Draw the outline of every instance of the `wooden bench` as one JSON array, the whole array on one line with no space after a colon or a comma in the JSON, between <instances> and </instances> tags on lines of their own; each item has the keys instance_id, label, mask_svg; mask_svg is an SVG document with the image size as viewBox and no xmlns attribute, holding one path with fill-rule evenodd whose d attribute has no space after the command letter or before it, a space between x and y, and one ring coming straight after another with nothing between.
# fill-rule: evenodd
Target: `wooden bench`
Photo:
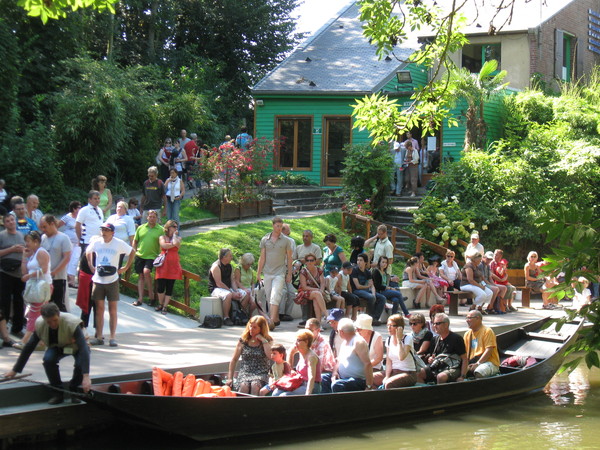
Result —
<instances>
[{"instance_id":1,"label":"wooden bench","mask_svg":"<svg viewBox=\"0 0 600 450\"><path fill-rule=\"evenodd\" d=\"M508 278L508 282L512 285L517 289L521 291L521 303L522 307L530 308L530 302L531 290L526 284L523 269L507 269Z\"/></svg>"},{"instance_id":2,"label":"wooden bench","mask_svg":"<svg viewBox=\"0 0 600 450\"><path fill-rule=\"evenodd\" d=\"M463 298L472 299L476 296L471 292L463 291L459 291L453 290L455 291L446 291L449 295L450 299L449 308L449 316L459 316L458 312L459 298Z\"/></svg>"}]
</instances>

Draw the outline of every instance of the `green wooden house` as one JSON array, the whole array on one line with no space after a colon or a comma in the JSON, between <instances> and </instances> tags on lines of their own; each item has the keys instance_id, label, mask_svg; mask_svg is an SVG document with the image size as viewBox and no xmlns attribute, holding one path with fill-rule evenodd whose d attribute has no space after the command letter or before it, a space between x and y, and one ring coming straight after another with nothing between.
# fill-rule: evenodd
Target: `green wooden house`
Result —
<instances>
[{"instance_id":1,"label":"green wooden house","mask_svg":"<svg viewBox=\"0 0 600 450\"><path fill-rule=\"evenodd\" d=\"M272 159L272 173L293 171L303 174L313 182L323 186L335 186L341 184L340 171L343 166L345 145L369 142L368 132L353 128L352 105L358 99L376 92L384 91L391 96L398 97L401 103L408 105L415 85L426 83L427 73L424 69L389 58L379 60L375 53L375 48L363 37L358 4L351 4L299 47L278 66L253 87L255 114L254 136L280 140L280 152ZM418 47L417 43L397 50L395 55L404 60ZM410 74L410 82L401 84L398 80L398 72L403 76Z\"/></svg>"}]
</instances>

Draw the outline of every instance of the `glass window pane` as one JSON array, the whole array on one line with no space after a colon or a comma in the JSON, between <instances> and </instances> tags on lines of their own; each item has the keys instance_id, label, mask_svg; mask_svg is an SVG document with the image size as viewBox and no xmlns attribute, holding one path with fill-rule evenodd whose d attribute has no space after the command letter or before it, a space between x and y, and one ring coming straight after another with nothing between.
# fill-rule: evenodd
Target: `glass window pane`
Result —
<instances>
[{"instance_id":1,"label":"glass window pane","mask_svg":"<svg viewBox=\"0 0 600 450\"><path fill-rule=\"evenodd\" d=\"M279 120L279 132L280 148L279 167L293 167L294 137L294 120Z\"/></svg>"},{"instance_id":2,"label":"glass window pane","mask_svg":"<svg viewBox=\"0 0 600 450\"><path fill-rule=\"evenodd\" d=\"M351 122L349 118L347 119L336 119L328 121L327 150L327 177L341 177L341 170L343 167L344 155L343 150L344 146L350 143Z\"/></svg>"},{"instance_id":3,"label":"glass window pane","mask_svg":"<svg viewBox=\"0 0 600 450\"><path fill-rule=\"evenodd\" d=\"M312 142L312 131L311 126L313 122L309 119L297 119L298 129L297 156L297 167L302 168L310 168L311 164Z\"/></svg>"}]
</instances>

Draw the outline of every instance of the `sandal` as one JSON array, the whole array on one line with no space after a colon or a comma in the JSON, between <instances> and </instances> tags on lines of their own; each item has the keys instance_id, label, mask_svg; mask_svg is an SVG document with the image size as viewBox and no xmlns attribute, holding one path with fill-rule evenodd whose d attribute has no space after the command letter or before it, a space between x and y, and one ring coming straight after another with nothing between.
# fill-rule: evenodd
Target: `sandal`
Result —
<instances>
[{"instance_id":1,"label":"sandal","mask_svg":"<svg viewBox=\"0 0 600 450\"><path fill-rule=\"evenodd\" d=\"M139 300L137 300L133 302L132 305L138 307L138 306L142 306L143 304L143 302Z\"/></svg>"},{"instance_id":2,"label":"sandal","mask_svg":"<svg viewBox=\"0 0 600 450\"><path fill-rule=\"evenodd\" d=\"M167 308L162 308L161 310L161 314L163 315L167 315L168 311Z\"/></svg>"},{"instance_id":3,"label":"sandal","mask_svg":"<svg viewBox=\"0 0 600 450\"><path fill-rule=\"evenodd\" d=\"M414 308L419 309L421 309L421 305L420 302L418 302L414 301L413 304Z\"/></svg>"},{"instance_id":4,"label":"sandal","mask_svg":"<svg viewBox=\"0 0 600 450\"><path fill-rule=\"evenodd\" d=\"M158 312L163 310L163 306L162 305L158 305L160 306L155 307L155 311Z\"/></svg>"}]
</instances>

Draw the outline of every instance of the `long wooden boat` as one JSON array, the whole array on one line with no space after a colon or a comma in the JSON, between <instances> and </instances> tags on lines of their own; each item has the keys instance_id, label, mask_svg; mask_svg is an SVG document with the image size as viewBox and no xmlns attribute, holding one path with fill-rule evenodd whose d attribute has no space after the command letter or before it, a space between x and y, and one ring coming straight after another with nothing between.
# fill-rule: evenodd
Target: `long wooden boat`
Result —
<instances>
[{"instance_id":1,"label":"long wooden boat","mask_svg":"<svg viewBox=\"0 0 600 450\"><path fill-rule=\"evenodd\" d=\"M528 325L496 336L501 360L514 356L534 357L537 363L525 368L501 368L501 374L493 377L439 385L422 385L397 389L286 397L259 397L241 394L233 398L160 397L152 395L152 382L147 379L109 383L93 386L92 394L87 401L103 405L116 413L122 418L141 425L189 437L200 441L220 438L264 433L275 428L280 431L375 419L394 416L437 414L450 409L509 397L522 396L542 389L563 363L565 348L575 339L582 322L567 323L557 332L553 327L541 329L546 318ZM205 379L219 379L212 374L204 374Z\"/></svg>"}]
</instances>

